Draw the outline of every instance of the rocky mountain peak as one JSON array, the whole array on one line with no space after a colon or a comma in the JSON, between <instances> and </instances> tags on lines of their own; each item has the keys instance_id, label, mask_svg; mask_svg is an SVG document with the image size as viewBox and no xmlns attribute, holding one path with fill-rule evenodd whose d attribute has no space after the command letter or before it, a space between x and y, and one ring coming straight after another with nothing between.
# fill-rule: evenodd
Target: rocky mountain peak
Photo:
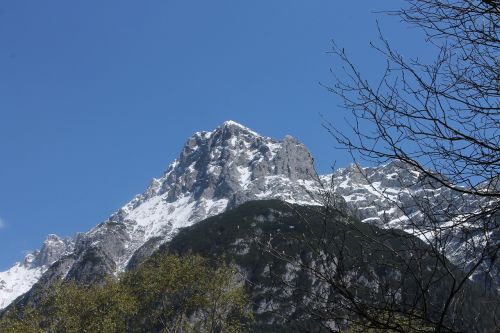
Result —
<instances>
[{"instance_id":1,"label":"rocky mountain peak","mask_svg":"<svg viewBox=\"0 0 500 333\"><path fill-rule=\"evenodd\" d=\"M35 257L34 255L33 265L38 266L48 266L58 260L63 256L71 252L73 248L73 242L71 239L65 238L64 239L54 234L49 234L46 238L40 250L36 252Z\"/></svg>"},{"instance_id":2,"label":"rocky mountain peak","mask_svg":"<svg viewBox=\"0 0 500 333\"><path fill-rule=\"evenodd\" d=\"M104 250L119 268L123 268L136 250L153 238L165 240L174 235L179 228L187 226L251 200L276 198L292 202L311 203L310 189L320 184L313 166L313 160L307 148L297 140L289 135L280 141L260 135L246 127L233 121L226 121L212 131L197 132L187 139L178 157L160 178L153 179L146 191L136 197L110 217L109 222L118 223L124 228L117 230L118 226L110 233L110 223L105 223L79 238L77 249L85 249L89 243Z\"/></svg>"},{"instance_id":3,"label":"rocky mountain peak","mask_svg":"<svg viewBox=\"0 0 500 333\"><path fill-rule=\"evenodd\" d=\"M313 160L306 147L293 137L287 136L281 141L262 136L244 126L233 121L226 121L211 132L197 132L187 140L179 156L169 167L161 178L153 180L148 188L128 209L132 209L142 202L156 196L165 196L165 201L172 203L186 196L190 196L197 200L203 199L216 200L226 197L231 203L231 207L242 202L237 198L242 192L255 194L265 189L271 177L277 178L281 177L291 180L315 181L317 177L313 165ZM124 213L119 211L120 217Z\"/></svg>"},{"instance_id":4,"label":"rocky mountain peak","mask_svg":"<svg viewBox=\"0 0 500 333\"><path fill-rule=\"evenodd\" d=\"M32 268L47 267L55 262L65 255L69 253L73 250L74 243L71 238L62 238L57 235L53 234L49 234L44 241L40 249L35 250L27 254L20 265L28 269Z\"/></svg>"},{"instance_id":5,"label":"rocky mountain peak","mask_svg":"<svg viewBox=\"0 0 500 333\"><path fill-rule=\"evenodd\" d=\"M231 120L228 120L219 125L215 131L229 132L235 134L243 132L244 133L252 135L256 137L260 137L260 135L249 128L241 124Z\"/></svg>"}]
</instances>

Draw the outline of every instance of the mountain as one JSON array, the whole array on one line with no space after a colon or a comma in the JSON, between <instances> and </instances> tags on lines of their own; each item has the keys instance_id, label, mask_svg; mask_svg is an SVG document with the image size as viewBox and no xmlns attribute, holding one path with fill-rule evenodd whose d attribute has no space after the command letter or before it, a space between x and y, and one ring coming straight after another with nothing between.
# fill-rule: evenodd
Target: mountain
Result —
<instances>
[{"instance_id":1,"label":"mountain","mask_svg":"<svg viewBox=\"0 0 500 333\"><path fill-rule=\"evenodd\" d=\"M394 228L403 230L418 237L427 243L431 243L457 266L467 269L481 256L486 244L490 244L490 252L498 251L500 240L500 229L491 227L500 221L500 215L487 216L485 221L476 222L476 213L489 206L498 205L498 201L481 199L467 194L460 193L442 185L430 177L425 178L422 174L401 161L392 161L387 164L375 167L363 167L353 164L346 168L336 170L333 174L322 176L322 183L332 185L332 191L344 199L352 214L364 222L383 228ZM487 259L471 278L500 292L500 263ZM487 223L491 224L486 230L481 227ZM450 227L454 223L461 227Z\"/></svg>"},{"instance_id":2,"label":"mountain","mask_svg":"<svg viewBox=\"0 0 500 333\"><path fill-rule=\"evenodd\" d=\"M27 256L24 263L18 263L8 271L0 273L0 308L7 306L13 299L25 292L44 274L60 276L81 281L92 281L123 270L134 256L146 256L151 253L162 243L169 239L180 229L251 200L275 198L295 203L310 203L311 199L308 189L314 188L319 182L313 166L313 160L306 147L289 135L280 141L264 137L233 121L226 121L212 132L198 132L188 139L179 156L168 168L160 178L155 178L144 192L138 195L103 222L87 232L78 234L64 247L46 245L47 250L39 253L51 252L51 256L43 255L43 261L37 251ZM56 265L52 272L47 272L49 266L61 258L65 265Z\"/></svg>"},{"instance_id":3,"label":"mountain","mask_svg":"<svg viewBox=\"0 0 500 333\"><path fill-rule=\"evenodd\" d=\"M360 220L383 228L398 228L414 234L425 241L432 241L431 234L426 225L426 205L431 204L431 211L437 213L451 200L460 212L473 211L479 203L454 194L430 181L425 185L419 182L421 175L396 161L378 167L364 168L353 165L321 177L315 172L312 158L306 147L291 136L287 136L281 141L262 136L233 121L227 121L211 132L197 132L187 140L179 156L168 168L161 177L153 179L145 191L135 197L106 220L87 232L77 234L71 239L62 240L51 234L40 250L28 255L22 263L17 263L8 271L0 273L0 308L7 306L14 299L30 289L37 281L43 285L58 279L75 280L83 283L101 281L108 275L134 267L147 258L182 229L253 200L278 199L292 204L317 205L322 201L321 193L328 190L330 184L342 203ZM461 235L453 235L454 242L449 242L445 250L454 263L461 265L475 254L460 239ZM475 277L499 283L497 264L486 275ZM416 230L408 221L408 216L423 227ZM448 223L450 216L443 216L439 223ZM487 235L494 239L499 235Z\"/></svg>"}]
</instances>

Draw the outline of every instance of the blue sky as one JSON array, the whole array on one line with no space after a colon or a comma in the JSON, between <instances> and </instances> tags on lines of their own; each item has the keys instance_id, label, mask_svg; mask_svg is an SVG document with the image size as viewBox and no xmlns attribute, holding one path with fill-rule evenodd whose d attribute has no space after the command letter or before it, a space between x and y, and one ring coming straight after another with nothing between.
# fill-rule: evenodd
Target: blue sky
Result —
<instances>
[{"instance_id":1,"label":"blue sky","mask_svg":"<svg viewBox=\"0 0 500 333\"><path fill-rule=\"evenodd\" d=\"M335 143L322 127L320 113L342 128L344 114L339 107L340 101L319 85L331 83L330 69L335 61L328 52L332 39L346 49L368 78L378 78L385 62L368 45L377 38L375 19L379 20L384 33L403 53L414 54L425 52L425 44L418 32L389 17L372 12L384 9L395 9L403 3L398 0L365 1L303 0L244 1L228 0L71 1L63 0L41 1L7 0L0 3L0 254L0 270L23 258L25 251L38 248L47 234L71 235L96 225L146 187L151 178L159 175L178 154L185 140L195 131L212 129L225 120L235 120L262 134L278 138L290 133L306 144L314 156L319 172L327 172L333 163L343 166L351 162L345 153L335 149Z\"/></svg>"}]
</instances>

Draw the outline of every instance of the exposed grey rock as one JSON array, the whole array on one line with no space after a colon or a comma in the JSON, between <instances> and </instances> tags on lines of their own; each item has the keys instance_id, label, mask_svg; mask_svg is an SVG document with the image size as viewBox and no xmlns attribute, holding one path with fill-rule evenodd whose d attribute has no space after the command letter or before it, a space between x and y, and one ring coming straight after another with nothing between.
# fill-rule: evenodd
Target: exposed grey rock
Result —
<instances>
[{"instance_id":1,"label":"exposed grey rock","mask_svg":"<svg viewBox=\"0 0 500 333\"><path fill-rule=\"evenodd\" d=\"M105 278L116 272L116 264L100 247L92 247L84 250L79 256L78 259L74 262L64 280L75 281L80 284L104 283Z\"/></svg>"},{"instance_id":2,"label":"exposed grey rock","mask_svg":"<svg viewBox=\"0 0 500 333\"><path fill-rule=\"evenodd\" d=\"M43 274L38 283L39 287L43 289L47 288L55 282L65 279L69 271L74 264L77 259L77 255L71 254L61 258L56 262Z\"/></svg>"},{"instance_id":3,"label":"exposed grey rock","mask_svg":"<svg viewBox=\"0 0 500 333\"><path fill-rule=\"evenodd\" d=\"M72 239L62 239L54 234L48 235L41 248L39 252L38 250L33 261L33 265L38 266L49 266L58 260L63 256L69 253L73 250L74 245Z\"/></svg>"},{"instance_id":4,"label":"exposed grey rock","mask_svg":"<svg viewBox=\"0 0 500 333\"><path fill-rule=\"evenodd\" d=\"M153 254L160 246L164 241L162 237L152 237L146 242L137 250L129 261L127 265L126 270L132 270L136 268Z\"/></svg>"},{"instance_id":5,"label":"exposed grey rock","mask_svg":"<svg viewBox=\"0 0 500 333\"><path fill-rule=\"evenodd\" d=\"M99 248L106 256L110 260L116 263L120 262L121 258L128 254L127 250L130 242L130 237L127 231L125 224L121 223L108 221L99 225L95 228L86 233L79 234L76 239L74 252L76 255L80 255L90 248Z\"/></svg>"}]
</instances>

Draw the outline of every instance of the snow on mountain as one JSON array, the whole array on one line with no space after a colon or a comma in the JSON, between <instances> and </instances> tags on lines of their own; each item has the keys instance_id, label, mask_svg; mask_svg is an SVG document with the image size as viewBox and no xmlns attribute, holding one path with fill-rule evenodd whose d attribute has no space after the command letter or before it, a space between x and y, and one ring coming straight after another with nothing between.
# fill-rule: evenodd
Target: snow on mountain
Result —
<instances>
[{"instance_id":1,"label":"snow on mountain","mask_svg":"<svg viewBox=\"0 0 500 333\"><path fill-rule=\"evenodd\" d=\"M466 268L474 263L481 254L486 243L494 246L500 242L500 233L492 229L484 230L479 223L473 223L475 214L487 205L499 204L454 191L429 178L424 179L422 174L400 161L393 161L381 166L364 168L353 164L344 169L338 169L333 174L320 177L325 184L332 184L333 191L343 197L352 213L363 222L374 224L382 228L393 228L403 230L433 244L457 266ZM483 265L471 278L490 285L500 291L500 268L498 264L486 260ZM490 216L489 220L498 222L498 216ZM440 242L435 242L437 235Z\"/></svg>"},{"instance_id":2,"label":"snow on mountain","mask_svg":"<svg viewBox=\"0 0 500 333\"><path fill-rule=\"evenodd\" d=\"M0 309L4 308L20 295L28 291L39 279L46 270L55 262L65 255L71 252L73 244L71 239L62 239L52 234L47 236L40 250L35 251L27 255L23 262L18 262L8 270L0 273Z\"/></svg>"},{"instance_id":3,"label":"snow on mountain","mask_svg":"<svg viewBox=\"0 0 500 333\"><path fill-rule=\"evenodd\" d=\"M382 166L370 168L360 168L355 165L335 171L332 175L318 176L314 170L313 159L305 146L289 135L280 141L263 136L233 121L226 121L213 131L196 133L188 139L181 152L160 178L153 179L145 191L138 195L103 222L85 233L77 234L73 240L62 240L53 235L48 237L41 250L27 256L24 262L15 264L10 270L0 273L0 309L25 292L44 274L51 274L49 266L56 261L64 261L64 265L55 265L56 275L71 280L95 282L109 274L113 274L132 266L142 257L146 257L180 229L251 200L269 199L273 198L300 204L317 204L314 193L320 193L325 185L333 183L334 192L344 198L351 211L362 221L384 227L403 229L429 241L430 234L425 225L427 207L445 224L454 217L438 215L444 205L453 202L461 213L467 213L477 208L478 203L471 202L431 182L423 187L420 182L420 174L395 161ZM474 255L457 240L444 249L457 262L467 254ZM415 225L424 226L416 229Z\"/></svg>"},{"instance_id":4,"label":"snow on mountain","mask_svg":"<svg viewBox=\"0 0 500 333\"><path fill-rule=\"evenodd\" d=\"M34 283L36 283L44 271L43 267L34 267L31 265L35 255L31 254L25 257L24 263L18 262L8 270L0 273L0 308L3 308L10 304L13 300L30 289Z\"/></svg>"},{"instance_id":5,"label":"snow on mountain","mask_svg":"<svg viewBox=\"0 0 500 333\"><path fill-rule=\"evenodd\" d=\"M170 238L180 229L250 200L276 198L295 203L311 203L311 196L307 190L317 185L319 181L313 166L313 160L307 149L293 137L287 136L281 141L262 136L244 126L228 120L211 132L198 132L188 139L178 158L172 163L161 177L154 179L144 193L138 195L112 215L109 219L87 232L75 235L70 257L66 248L54 246L43 248L29 264L18 264L0 275L5 284L2 290L0 308L5 307L16 297L28 290L47 269L48 265L64 256L64 260L71 263L62 275L69 279L91 281L96 273L111 274L124 270L134 254L144 252L146 247L151 251ZM94 267L89 266L87 259L91 256L95 262Z\"/></svg>"}]
</instances>

